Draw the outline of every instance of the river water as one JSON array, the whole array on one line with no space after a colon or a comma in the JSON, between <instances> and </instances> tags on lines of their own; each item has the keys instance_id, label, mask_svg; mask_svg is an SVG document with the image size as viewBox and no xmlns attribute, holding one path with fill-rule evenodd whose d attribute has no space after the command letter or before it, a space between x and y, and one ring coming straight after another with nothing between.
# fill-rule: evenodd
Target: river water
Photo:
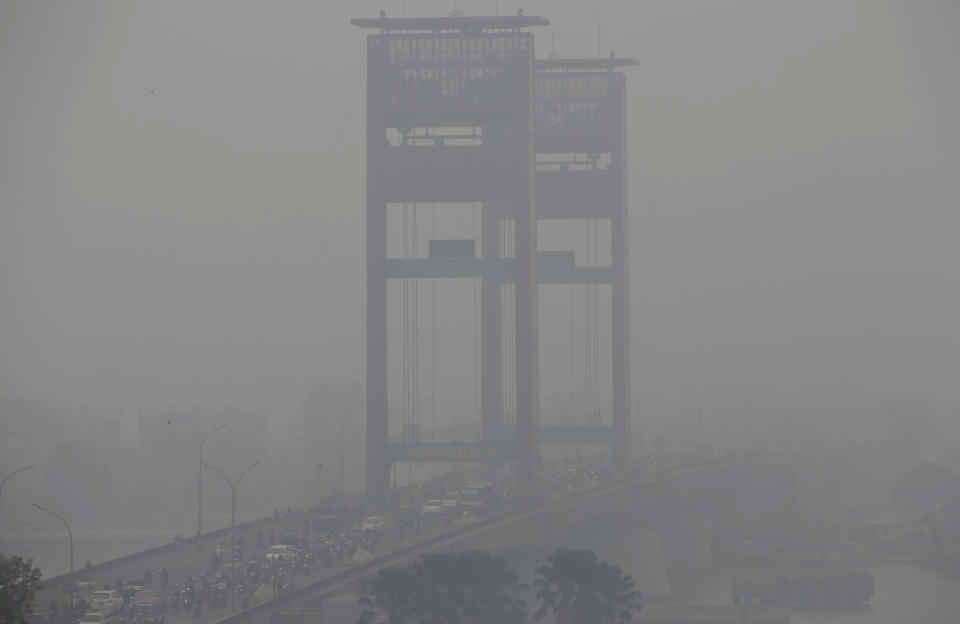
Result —
<instances>
[{"instance_id":1,"label":"river water","mask_svg":"<svg viewBox=\"0 0 960 624\"><path fill-rule=\"evenodd\" d=\"M875 594L869 606L858 609L814 610L791 610L790 624L960 624L960 579L947 576L919 565L905 564L889 564L869 568L875 578ZM706 604L732 604L729 572L724 572L679 580L672 579L673 589L679 599Z\"/></svg>"}]
</instances>

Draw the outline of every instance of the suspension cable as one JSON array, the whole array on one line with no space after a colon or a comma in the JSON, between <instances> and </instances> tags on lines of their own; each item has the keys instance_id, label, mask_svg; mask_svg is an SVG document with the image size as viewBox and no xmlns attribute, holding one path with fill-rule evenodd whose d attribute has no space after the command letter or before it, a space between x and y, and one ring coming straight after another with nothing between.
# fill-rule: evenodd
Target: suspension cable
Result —
<instances>
[{"instance_id":1,"label":"suspension cable","mask_svg":"<svg viewBox=\"0 0 960 624\"><path fill-rule=\"evenodd\" d=\"M432 334L431 340L432 358L431 368L432 378L432 399L431 442L435 442L435 432L437 424L437 406L438 402L437 389L437 358L438 354L437 345L437 299L438 281L435 277L431 282L432 312L431 310ZM437 240L438 220L436 203L432 203L432 231L431 238Z\"/></svg>"},{"instance_id":2,"label":"suspension cable","mask_svg":"<svg viewBox=\"0 0 960 624\"><path fill-rule=\"evenodd\" d=\"M474 415L477 428L477 441L482 440L482 423L480 387L480 375L481 359L479 343L479 332L478 293L481 283L480 278L473 278L471 286L473 298L473 329L474 349L473 353L474 375L474 402L475 406ZM476 255L479 203L474 202L471 217L471 237L474 242L474 254Z\"/></svg>"}]
</instances>

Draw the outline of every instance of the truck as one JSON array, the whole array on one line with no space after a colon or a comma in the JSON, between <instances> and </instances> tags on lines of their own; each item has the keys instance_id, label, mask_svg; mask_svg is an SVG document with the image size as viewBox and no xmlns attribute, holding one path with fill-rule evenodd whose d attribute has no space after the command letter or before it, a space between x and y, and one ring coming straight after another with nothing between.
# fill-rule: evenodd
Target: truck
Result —
<instances>
[{"instance_id":1,"label":"truck","mask_svg":"<svg viewBox=\"0 0 960 624\"><path fill-rule=\"evenodd\" d=\"M91 610L98 611L111 615L117 611L121 610L124 604L124 600L120 593L114 590L99 590L92 593L91 601Z\"/></svg>"},{"instance_id":2,"label":"truck","mask_svg":"<svg viewBox=\"0 0 960 624\"><path fill-rule=\"evenodd\" d=\"M496 506L496 495L492 484L485 482L468 482L463 485L460 491L459 503L462 509L475 513L493 510Z\"/></svg>"}]
</instances>

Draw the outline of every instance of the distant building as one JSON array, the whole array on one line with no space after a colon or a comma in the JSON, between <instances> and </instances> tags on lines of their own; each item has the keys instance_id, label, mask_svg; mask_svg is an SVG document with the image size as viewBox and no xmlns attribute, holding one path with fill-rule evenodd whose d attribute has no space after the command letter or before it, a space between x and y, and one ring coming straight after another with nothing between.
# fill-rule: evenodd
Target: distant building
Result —
<instances>
[{"instance_id":1,"label":"distant building","mask_svg":"<svg viewBox=\"0 0 960 624\"><path fill-rule=\"evenodd\" d=\"M303 402L303 423L304 441L308 451L311 446L322 445L322 441L338 434L339 424L344 415L361 402L361 394L362 390L360 382L343 382L341 383L320 383L315 385Z\"/></svg>"},{"instance_id":2,"label":"distant building","mask_svg":"<svg viewBox=\"0 0 960 624\"><path fill-rule=\"evenodd\" d=\"M40 401L0 397L0 466L32 463L48 455L57 444L67 439L66 411L62 409L49 407Z\"/></svg>"},{"instance_id":3,"label":"distant building","mask_svg":"<svg viewBox=\"0 0 960 624\"><path fill-rule=\"evenodd\" d=\"M343 452L344 487L347 492L362 489L364 447L363 438L363 409L357 409L344 424L344 449L340 448L339 440L340 424L348 413L362 402L362 390L360 382L316 383L303 402L303 431L300 455L303 464L312 466L319 462L325 465L323 472L324 492L336 492L339 488L340 453Z\"/></svg>"},{"instance_id":4,"label":"distant building","mask_svg":"<svg viewBox=\"0 0 960 624\"><path fill-rule=\"evenodd\" d=\"M145 453L166 452L187 447L199 445L200 439L203 434L203 425L199 416L194 413L177 413L175 414L154 414L150 415L140 414L138 432L139 440L138 447L139 451Z\"/></svg>"},{"instance_id":5,"label":"distant building","mask_svg":"<svg viewBox=\"0 0 960 624\"><path fill-rule=\"evenodd\" d=\"M263 460L267 454L267 428L269 411L264 408L249 410L231 406L213 411L208 415L206 430L209 431L222 424L228 425L211 438L207 445L208 453L205 457L219 468L231 472L241 470L254 461Z\"/></svg>"}]
</instances>

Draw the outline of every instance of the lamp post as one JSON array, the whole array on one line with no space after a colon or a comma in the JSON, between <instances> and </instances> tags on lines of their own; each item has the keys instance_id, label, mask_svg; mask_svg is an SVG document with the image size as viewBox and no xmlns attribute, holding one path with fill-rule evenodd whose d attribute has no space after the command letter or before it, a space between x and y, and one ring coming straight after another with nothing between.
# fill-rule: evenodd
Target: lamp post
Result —
<instances>
[{"instance_id":1,"label":"lamp post","mask_svg":"<svg viewBox=\"0 0 960 624\"><path fill-rule=\"evenodd\" d=\"M343 462L344 440L344 426L347 418L365 405L366 401L365 401L358 404L346 412L341 418L339 425L339 475L338 498L342 498L343 494Z\"/></svg>"},{"instance_id":2,"label":"lamp post","mask_svg":"<svg viewBox=\"0 0 960 624\"><path fill-rule=\"evenodd\" d=\"M459 410L464 403L471 398L475 397L477 393L475 392L461 398L456 405L453 414L453 422L455 428L458 421L457 417ZM456 429L454 428L454 435L456 435ZM434 441L433 439L430 441Z\"/></svg>"},{"instance_id":3,"label":"lamp post","mask_svg":"<svg viewBox=\"0 0 960 624\"><path fill-rule=\"evenodd\" d=\"M230 582L231 586L231 610L235 609L236 577L236 564L235 531L235 523L237 491L241 480L246 473L261 462L257 460L242 472L240 473L235 482L223 471L207 463L202 463L202 465L215 471L225 478L231 490L231 559L232 563L231 568Z\"/></svg>"},{"instance_id":4,"label":"lamp post","mask_svg":"<svg viewBox=\"0 0 960 624\"><path fill-rule=\"evenodd\" d=\"M203 454L203 448L208 437L214 433L221 430L227 426L226 422L202 436L200 445L198 471L198 496L197 519L197 530L196 534L197 542L197 548L200 549L200 538L202 530L202 480Z\"/></svg>"},{"instance_id":5,"label":"lamp post","mask_svg":"<svg viewBox=\"0 0 960 624\"><path fill-rule=\"evenodd\" d=\"M34 502L33 506L38 509L52 515L61 521L68 532L70 548L70 574L72 575L74 568L74 550L72 532L68 524L62 516Z\"/></svg>"},{"instance_id":6,"label":"lamp post","mask_svg":"<svg viewBox=\"0 0 960 624\"><path fill-rule=\"evenodd\" d=\"M703 423L702 416L702 398L699 390L693 386L692 390L697 398L697 415L698 419L697 434L697 447L698 449L703 445L702 432L702 427Z\"/></svg>"},{"instance_id":7,"label":"lamp post","mask_svg":"<svg viewBox=\"0 0 960 624\"><path fill-rule=\"evenodd\" d=\"M638 449L638 454L642 457L643 447L642 449L643 440L642 431L641 402L640 395L635 391L631 391L632 396L636 404L636 419L637 427L636 436L639 440Z\"/></svg>"},{"instance_id":8,"label":"lamp post","mask_svg":"<svg viewBox=\"0 0 960 624\"><path fill-rule=\"evenodd\" d=\"M18 473L23 472L32 468L36 465L30 465L28 466L16 469L9 473L0 483L0 501L2 501L2 491L5 484L12 476ZM2 520L2 516L0 516L0 520Z\"/></svg>"},{"instance_id":9,"label":"lamp post","mask_svg":"<svg viewBox=\"0 0 960 624\"><path fill-rule=\"evenodd\" d=\"M569 425L572 424L572 414L569 408L560 401L549 396L543 396L543 398L553 404L560 409L565 419L565 425Z\"/></svg>"},{"instance_id":10,"label":"lamp post","mask_svg":"<svg viewBox=\"0 0 960 624\"><path fill-rule=\"evenodd\" d=\"M322 503L322 490L321 471L324 463L316 463L318 477L317 494L317 505L319 510Z\"/></svg>"}]
</instances>

